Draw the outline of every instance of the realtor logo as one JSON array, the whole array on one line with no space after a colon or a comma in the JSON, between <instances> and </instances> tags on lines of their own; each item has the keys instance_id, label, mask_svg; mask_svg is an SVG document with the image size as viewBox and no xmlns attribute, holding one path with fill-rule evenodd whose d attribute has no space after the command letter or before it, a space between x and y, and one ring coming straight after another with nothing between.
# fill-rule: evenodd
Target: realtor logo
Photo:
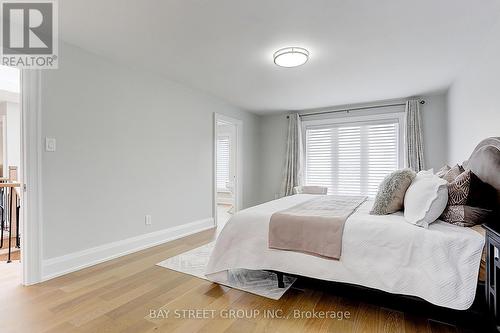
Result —
<instances>
[{"instance_id":1,"label":"realtor logo","mask_svg":"<svg viewBox=\"0 0 500 333\"><path fill-rule=\"evenodd\" d=\"M57 19L57 5L56 0L33 0L29 1L13 0L1 0L1 17L2 21L1 26L1 65L30 69L42 69L57 68L58 63L57 50L58 52Z\"/></svg>"}]
</instances>

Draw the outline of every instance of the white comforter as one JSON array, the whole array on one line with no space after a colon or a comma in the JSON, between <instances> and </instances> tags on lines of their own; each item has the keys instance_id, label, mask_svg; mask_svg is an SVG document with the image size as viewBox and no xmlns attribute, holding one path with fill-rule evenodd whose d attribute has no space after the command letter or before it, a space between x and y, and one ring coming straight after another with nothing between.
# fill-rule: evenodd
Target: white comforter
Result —
<instances>
[{"instance_id":1,"label":"white comforter","mask_svg":"<svg viewBox=\"0 0 500 333\"><path fill-rule=\"evenodd\" d=\"M301 194L279 199L238 212L226 225L218 238L207 267L206 276L213 281L223 283L228 269L241 268L257 270L273 270L325 280L343 282L365 286L393 293L417 296L439 306L462 310L469 308L474 300L481 256L484 243L483 237L471 229L455 226L439 221L432 224L426 229L406 223L401 213L382 216L373 216L368 213L373 202L369 200L359 207L357 211L348 218L344 229L341 259L337 260L326 259L302 253L272 249L268 249L268 227L270 218L273 213L290 207L310 199L312 195Z\"/></svg>"}]
</instances>

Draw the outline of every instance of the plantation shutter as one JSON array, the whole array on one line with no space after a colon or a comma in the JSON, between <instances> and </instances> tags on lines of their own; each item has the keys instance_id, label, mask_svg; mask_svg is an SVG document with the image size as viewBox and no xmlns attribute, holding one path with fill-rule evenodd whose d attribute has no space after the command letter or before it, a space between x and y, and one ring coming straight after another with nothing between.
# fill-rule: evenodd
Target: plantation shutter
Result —
<instances>
[{"instance_id":1,"label":"plantation shutter","mask_svg":"<svg viewBox=\"0 0 500 333\"><path fill-rule=\"evenodd\" d=\"M228 136L220 136L217 140L217 172L216 176L217 190L220 191L227 191L226 185L229 180L230 174L230 141Z\"/></svg>"},{"instance_id":2,"label":"plantation shutter","mask_svg":"<svg viewBox=\"0 0 500 333\"><path fill-rule=\"evenodd\" d=\"M306 168L306 185L328 186L328 194L351 195L367 195L372 197L376 195L379 184L387 174L397 169L400 165L399 146L399 123L397 119L389 119L383 121L342 123L318 125L306 128L305 158Z\"/></svg>"}]
</instances>

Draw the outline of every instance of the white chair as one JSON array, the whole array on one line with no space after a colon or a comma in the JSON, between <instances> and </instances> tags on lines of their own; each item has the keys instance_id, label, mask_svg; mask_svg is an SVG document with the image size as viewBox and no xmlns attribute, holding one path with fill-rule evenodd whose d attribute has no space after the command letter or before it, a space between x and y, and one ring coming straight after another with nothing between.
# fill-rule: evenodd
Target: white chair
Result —
<instances>
[{"instance_id":1,"label":"white chair","mask_svg":"<svg viewBox=\"0 0 500 333\"><path fill-rule=\"evenodd\" d=\"M326 195L328 190L328 188L323 186L295 186L293 190L294 194L309 194Z\"/></svg>"}]
</instances>

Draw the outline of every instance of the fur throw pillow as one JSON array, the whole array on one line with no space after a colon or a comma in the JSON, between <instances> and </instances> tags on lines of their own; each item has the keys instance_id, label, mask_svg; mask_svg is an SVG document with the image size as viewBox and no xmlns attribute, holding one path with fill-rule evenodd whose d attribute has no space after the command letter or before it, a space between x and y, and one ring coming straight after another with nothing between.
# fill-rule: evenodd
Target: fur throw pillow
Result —
<instances>
[{"instance_id":1,"label":"fur throw pillow","mask_svg":"<svg viewBox=\"0 0 500 333\"><path fill-rule=\"evenodd\" d=\"M401 169L393 172L384 178L380 185L370 214L375 215L384 215L393 213L402 209L403 207L404 198L406 191L412 182L416 175L416 173L410 169Z\"/></svg>"}]
</instances>

